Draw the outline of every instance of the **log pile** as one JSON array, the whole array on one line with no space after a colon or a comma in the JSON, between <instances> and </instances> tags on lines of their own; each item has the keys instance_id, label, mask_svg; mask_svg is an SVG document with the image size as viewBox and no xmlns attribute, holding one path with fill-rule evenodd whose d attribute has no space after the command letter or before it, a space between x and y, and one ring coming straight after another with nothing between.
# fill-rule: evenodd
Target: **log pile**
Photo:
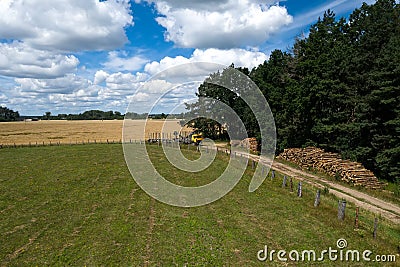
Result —
<instances>
[{"instance_id":1,"label":"log pile","mask_svg":"<svg viewBox=\"0 0 400 267\"><path fill-rule=\"evenodd\" d=\"M365 168L361 163L353 162L348 160L344 160L336 153L326 152L322 149L314 147L308 147L306 148L294 148L286 149L277 157L298 164L301 168L308 169L313 169L324 172L331 176L337 177L346 182L354 184L356 186L360 186L372 189L382 189L385 183L381 183L373 173Z\"/></svg>"},{"instance_id":2,"label":"log pile","mask_svg":"<svg viewBox=\"0 0 400 267\"><path fill-rule=\"evenodd\" d=\"M256 152L258 148L258 144L257 139L253 137L254 138L247 138L243 140L240 142L240 146L243 147L250 149L250 151L255 152Z\"/></svg>"}]
</instances>

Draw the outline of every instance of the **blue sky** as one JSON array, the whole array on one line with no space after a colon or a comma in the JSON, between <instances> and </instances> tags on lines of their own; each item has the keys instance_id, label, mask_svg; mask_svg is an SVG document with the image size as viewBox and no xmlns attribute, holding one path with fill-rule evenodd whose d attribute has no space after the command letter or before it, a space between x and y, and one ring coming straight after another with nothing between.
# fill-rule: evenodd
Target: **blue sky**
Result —
<instances>
[{"instance_id":1,"label":"blue sky","mask_svg":"<svg viewBox=\"0 0 400 267\"><path fill-rule=\"evenodd\" d=\"M207 62L253 68L266 60L273 49L287 50L293 43L296 36L308 33L308 28L330 7L338 17L346 17L356 8L361 7L363 0L310 0L306 1L290 0L280 2L265 0L165 0L161 1L147 0L110 0L106 1L84 0L1 0L0 5L0 105L19 111L23 115L40 115L47 111L57 114L62 113L78 113L91 109L112 110L124 113L130 101L134 102L132 111L145 112L158 94L180 83L187 83L204 77L187 75L178 81L148 80L159 72L180 64ZM167 97L156 111L167 111L168 104L175 105L193 97L194 89L187 86L179 86L178 92Z\"/></svg>"}]
</instances>

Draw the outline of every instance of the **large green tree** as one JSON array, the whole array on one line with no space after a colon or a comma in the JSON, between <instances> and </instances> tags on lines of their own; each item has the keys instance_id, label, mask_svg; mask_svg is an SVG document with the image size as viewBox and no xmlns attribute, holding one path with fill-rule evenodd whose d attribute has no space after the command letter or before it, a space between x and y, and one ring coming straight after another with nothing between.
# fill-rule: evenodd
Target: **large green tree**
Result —
<instances>
[{"instance_id":1,"label":"large green tree","mask_svg":"<svg viewBox=\"0 0 400 267\"><path fill-rule=\"evenodd\" d=\"M0 106L0 122L16 121L20 119L19 118L20 116L18 111L14 111L5 107Z\"/></svg>"},{"instance_id":2,"label":"large green tree","mask_svg":"<svg viewBox=\"0 0 400 267\"><path fill-rule=\"evenodd\" d=\"M275 118L277 130L277 153L286 148L313 145L332 151L339 152L346 158L362 162L366 167L372 169L379 177L394 181L400 177L400 57L400 6L393 0L378 0L374 5L364 4L350 15L349 20L337 19L332 11L328 10L311 28L308 36L297 38L291 52L276 50L271 53L269 60L249 72L245 69L239 69L253 80L259 87L268 101ZM212 80L223 78L224 71L210 75L199 88L199 97L205 96L217 99L232 107L243 120L249 135L259 137L259 130L254 116L239 94L228 91L212 84ZM201 127L206 128L211 124L203 120Z\"/></svg>"}]
</instances>

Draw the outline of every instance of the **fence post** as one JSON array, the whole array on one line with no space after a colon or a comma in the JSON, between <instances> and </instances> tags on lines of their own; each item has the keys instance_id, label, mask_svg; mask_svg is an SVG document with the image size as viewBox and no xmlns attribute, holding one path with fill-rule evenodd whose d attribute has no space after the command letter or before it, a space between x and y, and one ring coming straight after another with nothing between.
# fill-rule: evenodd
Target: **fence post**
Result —
<instances>
[{"instance_id":1,"label":"fence post","mask_svg":"<svg viewBox=\"0 0 400 267\"><path fill-rule=\"evenodd\" d=\"M355 220L355 229L358 229L359 225L359 207L356 207Z\"/></svg>"},{"instance_id":2,"label":"fence post","mask_svg":"<svg viewBox=\"0 0 400 267\"><path fill-rule=\"evenodd\" d=\"M284 174L282 185L283 188L286 187L287 180L287 176L285 175Z\"/></svg>"},{"instance_id":3,"label":"fence post","mask_svg":"<svg viewBox=\"0 0 400 267\"><path fill-rule=\"evenodd\" d=\"M252 160L252 167L253 171L255 167L255 162L256 161Z\"/></svg>"},{"instance_id":4,"label":"fence post","mask_svg":"<svg viewBox=\"0 0 400 267\"><path fill-rule=\"evenodd\" d=\"M271 175L271 179L272 181L275 177L275 172L276 171L272 170Z\"/></svg>"},{"instance_id":5,"label":"fence post","mask_svg":"<svg viewBox=\"0 0 400 267\"><path fill-rule=\"evenodd\" d=\"M340 220L344 220L345 216L346 201L343 199L344 200L339 200L338 205L338 219Z\"/></svg>"},{"instance_id":6,"label":"fence post","mask_svg":"<svg viewBox=\"0 0 400 267\"><path fill-rule=\"evenodd\" d=\"M377 235L378 220L377 216L376 218L375 216L374 225L373 238L376 239Z\"/></svg>"},{"instance_id":7,"label":"fence post","mask_svg":"<svg viewBox=\"0 0 400 267\"><path fill-rule=\"evenodd\" d=\"M302 183L303 182L299 181L298 186L298 190L297 195L298 197L302 197Z\"/></svg>"},{"instance_id":8,"label":"fence post","mask_svg":"<svg viewBox=\"0 0 400 267\"><path fill-rule=\"evenodd\" d=\"M314 207L318 207L320 203L320 190L317 190L316 196L314 204Z\"/></svg>"},{"instance_id":9,"label":"fence post","mask_svg":"<svg viewBox=\"0 0 400 267\"><path fill-rule=\"evenodd\" d=\"M293 180L294 179L290 178L290 189L292 193L293 191Z\"/></svg>"}]
</instances>

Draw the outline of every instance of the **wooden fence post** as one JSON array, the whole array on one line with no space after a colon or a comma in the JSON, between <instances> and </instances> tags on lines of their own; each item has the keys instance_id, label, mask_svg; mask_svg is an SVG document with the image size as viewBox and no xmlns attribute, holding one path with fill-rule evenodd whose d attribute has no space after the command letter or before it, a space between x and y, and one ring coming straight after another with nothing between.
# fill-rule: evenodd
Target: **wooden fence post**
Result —
<instances>
[{"instance_id":1,"label":"wooden fence post","mask_svg":"<svg viewBox=\"0 0 400 267\"><path fill-rule=\"evenodd\" d=\"M376 218L375 216L374 225L373 238L376 239L377 235L378 220L377 216Z\"/></svg>"},{"instance_id":2,"label":"wooden fence post","mask_svg":"<svg viewBox=\"0 0 400 267\"><path fill-rule=\"evenodd\" d=\"M356 207L355 220L355 229L358 229L359 225L359 207Z\"/></svg>"},{"instance_id":3,"label":"wooden fence post","mask_svg":"<svg viewBox=\"0 0 400 267\"><path fill-rule=\"evenodd\" d=\"M253 171L255 167L255 162L256 161L252 160L252 167Z\"/></svg>"},{"instance_id":4,"label":"wooden fence post","mask_svg":"<svg viewBox=\"0 0 400 267\"><path fill-rule=\"evenodd\" d=\"M286 186L287 181L287 177L288 176L284 175L282 183L282 187L285 188Z\"/></svg>"},{"instance_id":5,"label":"wooden fence post","mask_svg":"<svg viewBox=\"0 0 400 267\"><path fill-rule=\"evenodd\" d=\"M317 190L316 196L314 204L314 207L318 207L320 203L320 190Z\"/></svg>"},{"instance_id":6,"label":"wooden fence post","mask_svg":"<svg viewBox=\"0 0 400 267\"><path fill-rule=\"evenodd\" d=\"M290 178L290 189L292 193L293 191L293 180L294 179Z\"/></svg>"},{"instance_id":7,"label":"wooden fence post","mask_svg":"<svg viewBox=\"0 0 400 267\"><path fill-rule=\"evenodd\" d=\"M303 182L299 181L298 186L298 190L297 195L298 197L302 197L302 183Z\"/></svg>"},{"instance_id":8,"label":"wooden fence post","mask_svg":"<svg viewBox=\"0 0 400 267\"><path fill-rule=\"evenodd\" d=\"M344 220L345 216L346 200L342 199L344 200L339 200L338 205L338 219L340 220Z\"/></svg>"},{"instance_id":9,"label":"wooden fence post","mask_svg":"<svg viewBox=\"0 0 400 267\"><path fill-rule=\"evenodd\" d=\"M272 170L271 175L271 179L272 181L275 177L275 172L276 171Z\"/></svg>"}]
</instances>

